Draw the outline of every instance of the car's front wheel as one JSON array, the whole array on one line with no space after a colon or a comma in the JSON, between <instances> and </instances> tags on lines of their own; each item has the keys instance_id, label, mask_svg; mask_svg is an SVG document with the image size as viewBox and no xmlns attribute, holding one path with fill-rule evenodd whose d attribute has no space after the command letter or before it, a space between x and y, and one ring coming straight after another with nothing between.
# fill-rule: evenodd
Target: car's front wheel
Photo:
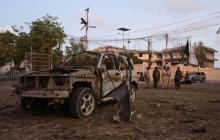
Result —
<instances>
[{"instance_id":1,"label":"car's front wheel","mask_svg":"<svg viewBox=\"0 0 220 140\"><path fill-rule=\"evenodd\" d=\"M96 106L96 100L94 95L94 91L90 88L84 87L82 88L80 88L75 91L71 92L70 103L70 113L72 117L80 118L87 117L91 115L92 115L95 110Z\"/></svg>"},{"instance_id":2,"label":"car's front wheel","mask_svg":"<svg viewBox=\"0 0 220 140\"><path fill-rule=\"evenodd\" d=\"M136 87L132 84L131 83L130 94L130 101L133 102L135 101L136 97Z\"/></svg>"}]
</instances>

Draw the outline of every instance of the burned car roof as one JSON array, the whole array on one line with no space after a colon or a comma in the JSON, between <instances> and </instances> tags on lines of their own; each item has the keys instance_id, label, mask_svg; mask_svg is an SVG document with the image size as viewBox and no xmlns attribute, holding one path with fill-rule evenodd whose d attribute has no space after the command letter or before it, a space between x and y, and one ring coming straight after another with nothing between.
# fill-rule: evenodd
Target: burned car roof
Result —
<instances>
[{"instance_id":1,"label":"burned car roof","mask_svg":"<svg viewBox=\"0 0 220 140\"><path fill-rule=\"evenodd\" d=\"M59 67L62 68L67 67L65 68L70 67L68 68L72 67L76 67L74 68L79 67L96 66L98 62L98 60L101 55L100 53L87 51L82 53L77 53L72 55L65 60Z\"/></svg>"}]
</instances>

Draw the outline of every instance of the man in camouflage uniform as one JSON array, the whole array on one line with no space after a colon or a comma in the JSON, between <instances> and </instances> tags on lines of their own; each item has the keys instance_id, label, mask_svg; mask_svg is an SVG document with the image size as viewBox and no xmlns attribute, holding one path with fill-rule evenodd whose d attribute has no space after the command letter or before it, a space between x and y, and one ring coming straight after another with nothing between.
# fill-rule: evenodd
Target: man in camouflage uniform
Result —
<instances>
[{"instance_id":1,"label":"man in camouflage uniform","mask_svg":"<svg viewBox=\"0 0 220 140\"><path fill-rule=\"evenodd\" d=\"M170 82L171 72L169 67L167 67L166 70L166 88L169 88L170 84Z\"/></svg>"},{"instance_id":2,"label":"man in camouflage uniform","mask_svg":"<svg viewBox=\"0 0 220 140\"><path fill-rule=\"evenodd\" d=\"M177 88L175 89L180 88L180 81L182 77L182 72L181 72L179 67L177 67L177 69L175 73L175 79L174 77L175 84L175 88Z\"/></svg>"},{"instance_id":3,"label":"man in camouflage uniform","mask_svg":"<svg viewBox=\"0 0 220 140\"><path fill-rule=\"evenodd\" d=\"M166 68L165 65L161 71L161 75L162 83L162 88L166 88L166 77L167 79L166 74Z\"/></svg>"},{"instance_id":4,"label":"man in camouflage uniform","mask_svg":"<svg viewBox=\"0 0 220 140\"><path fill-rule=\"evenodd\" d=\"M154 71L153 72L153 84L155 89L159 88L158 87L158 84L160 80L160 70L159 72L158 67L155 67Z\"/></svg>"},{"instance_id":5,"label":"man in camouflage uniform","mask_svg":"<svg viewBox=\"0 0 220 140\"><path fill-rule=\"evenodd\" d=\"M146 67L145 76L145 80L146 88L149 88L150 82L150 68L148 67Z\"/></svg>"}]
</instances>

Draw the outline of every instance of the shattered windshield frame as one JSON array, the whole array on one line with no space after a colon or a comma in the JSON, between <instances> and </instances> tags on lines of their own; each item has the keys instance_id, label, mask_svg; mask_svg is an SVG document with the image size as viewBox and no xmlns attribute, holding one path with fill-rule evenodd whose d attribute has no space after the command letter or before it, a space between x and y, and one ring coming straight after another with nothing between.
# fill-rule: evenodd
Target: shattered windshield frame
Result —
<instances>
[{"instance_id":1,"label":"shattered windshield frame","mask_svg":"<svg viewBox=\"0 0 220 140\"><path fill-rule=\"evenodd\" d=\"M100 55L101 54L85 53L77 53L79 54L75 54L66 59L66 61L59 66L62 68L78 68L93 67L97 67L99 61Z\"/></svg>"}]
</instances>

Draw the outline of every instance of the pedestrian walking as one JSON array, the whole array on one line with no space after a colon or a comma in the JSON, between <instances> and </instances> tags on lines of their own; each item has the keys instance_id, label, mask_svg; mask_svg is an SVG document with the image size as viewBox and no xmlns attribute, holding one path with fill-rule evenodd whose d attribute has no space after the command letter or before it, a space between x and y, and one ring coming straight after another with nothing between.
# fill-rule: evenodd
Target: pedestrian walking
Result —
<instances>
[{"instance_id":1,"label":"pedestrian walking","mask_svg":"<svg viewBox=\"0 0 220 140\"><path fill-rule=\"evenodd\" d=\"M143 73L141 72L140 74L139 81L144 82L145 80Z\"/></svg>"},{"instance_id":2,"label":"pedestrian walking","mask_svg":"<svg viewBox=\"0 0 220 140\"><path fill-rule=\"evenodd\" d=\"M175 89L180 88L180 81L182 77L182 72L181 72L179 67L177 67L177 69L175 73L175 79L174 77L175 84L175 88L177 88Z\"/></svg>"},{"instance_id":3,"label":"pedestrian walking","mask_svg":"<svg viewBox=\"0 0 220 140\"><path fill-rule=\"evenodd\" d=\"M145 80L146 88L149 88L150 84L150 68L148 67L146 67L145 74Z\"/></svg>"},{"instance_id":4,"label":"pedestrian walking","mask_svg":"<svg viewBox=\"0 0 220 140\"><path fill-rule=\"evenodd\" d=\"M170 84L171 72L169 67L167 67L166 70L166 88L169 88Z\"/></svg>"},{"instance_id":5,"label":"pedestrian walking","mask_svg":"<svg viewBox=\"0 0 220 140\"><path fill-rule=\"evenodd\" d=\"M158 67L155 67L154 71L153 72L153 84L155 89L159 88L158 87L158 84L160 80L160 70L159 72Z\"/></svg>"},{"instance_id":6,"label":"pedestrian walking","mask_svg":"<svg viewBox=\"0 0 220 140\"><path fill-rule=\"evenodd\" d=\"M190 72L186 71L184 79L184 83L187 84L191 84L192 83L190 79L189 73Z\"/></svg>"},{"instance_id":7,"label":"pedestrian walking","mask_svg":"<svg viewBox=\"0 0 220 140\"><path fill-rule=\"evenodd\" d=\"M161 72L162 86L162 88L166 88L166 77L167 79L166 74L166 67L164 66Z\"/></svg>"}]
</instances>

